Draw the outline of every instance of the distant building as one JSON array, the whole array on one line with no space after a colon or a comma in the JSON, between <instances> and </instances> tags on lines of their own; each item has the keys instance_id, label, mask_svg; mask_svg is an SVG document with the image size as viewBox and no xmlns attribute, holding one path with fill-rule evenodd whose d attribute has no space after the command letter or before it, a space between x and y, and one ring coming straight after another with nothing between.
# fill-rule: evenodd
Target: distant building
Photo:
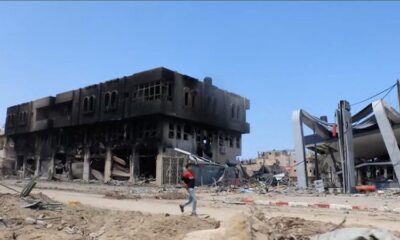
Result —
<instances>
[{"instance_id":1,"label":"distant building","mask_svg":"<svg viewBox=\"0 0 400 240\"><path fill-rule=\"evenodd\" d=\"M294 180L297 178L296 171L296 161L294 155L294 150L272 150L268 151L262 151L257 153L257 158L247 161L246 170L251 174L259 170L262 165L268 166L272 174L277 174L283 172L288 173L290 178ZM315 158L311 151L307 155L307 161L308 165L307 166L309 174L308 177L310 182L314 181L315 176L314 173L315 169L314 160Z\"/></svg>"}]
</instances>

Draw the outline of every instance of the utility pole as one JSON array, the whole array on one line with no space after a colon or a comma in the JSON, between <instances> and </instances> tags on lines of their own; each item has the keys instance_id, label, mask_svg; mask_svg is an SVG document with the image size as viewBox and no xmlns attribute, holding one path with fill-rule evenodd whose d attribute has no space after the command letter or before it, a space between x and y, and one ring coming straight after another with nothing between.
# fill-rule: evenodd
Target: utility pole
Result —
<instances>
[{"instance_id":1,"label":"utility pole","mask_svg":"<svg viewBox=\"0 0 400 240\"><path fill-rule=\"evenodd\" d=\"M319 180L320 179L319 172L318 158L317 149L317 145L315 142L314 146L314 150L315 166L315 180ZM316 133L314 128L314 134Z\"/></svg>"},{"instance_id":2,"label":"utility pole","mask_svg":"<svg viewBox=\"0 0 400 240\"><path fill-rule=\"evenodd\" d=\"M399 109L398 109L400 113L400 79L399 81L398 79L396 83L397 87L397 93L398 107Z\"/></svg>"}]
</instances>

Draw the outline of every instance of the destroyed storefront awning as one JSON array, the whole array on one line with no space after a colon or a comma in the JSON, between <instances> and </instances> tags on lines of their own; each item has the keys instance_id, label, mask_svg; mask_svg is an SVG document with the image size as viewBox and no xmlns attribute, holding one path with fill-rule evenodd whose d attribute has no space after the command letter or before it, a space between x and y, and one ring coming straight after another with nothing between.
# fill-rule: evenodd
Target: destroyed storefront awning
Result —
<instances>
[{"instance_id":1,"label":"destroyed storefront awning","mask_svg":"<svg viewBox=\"0 0 400 240\"><path fill-rule=\"evenodd\" d=\"M238 164L220 164L213 161L196 155L178 148L173 149L178 152L188 156L189 162L194 163L193 169L195 177L195 185L197 186L219 184L228 185L236 185L247 175L243 171Z\"/></svg>"}]
</instances>

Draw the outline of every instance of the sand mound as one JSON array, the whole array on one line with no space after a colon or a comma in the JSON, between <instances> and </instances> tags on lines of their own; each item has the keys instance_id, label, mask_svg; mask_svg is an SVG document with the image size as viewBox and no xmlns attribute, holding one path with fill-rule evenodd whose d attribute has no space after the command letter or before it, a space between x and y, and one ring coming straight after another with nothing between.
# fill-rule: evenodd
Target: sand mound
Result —
<instances>
[{"instance_id":1,"label":"sand mound","mask_svg":"<svg viewBox=\"0 0 400 240\"><path fill-rule=\"evenodd\" d=\"M197 217L165 215L160 214L154 215L139 212L121 211L115 211L92 208L81 205L73 207L63 205L61 210L57 211L27 209L29 208L21 208L28 203L14 195L8 194L0 194L0 239L47 239L51 240L72 239L161 239L182 239L185 234L194 230L211 229L219 226L219 222L212 219L201 219ZM50 201L51 199L45 196L40 196Z\"/></svg>"},{"instance_id":2,"label":"sand mound","mask_svg":"<svg viewBox=\"0 0 400 240\"><path fill-rule=\"evenodd\" d=\"M337 228L337 225L315 221L309 221L301 218L281 217L276 217L268 218L261 212L257 210L252 210L250 215L244 214L240 214L234 217L224 224L221 228L213 230L205 230L193 232L186 235L184 239L187 240L217 240L221 239L228 240L248 240L252 239L261 240L303 240L310 239L313 235L327 232Z\"/></svg>"}]
</instances>

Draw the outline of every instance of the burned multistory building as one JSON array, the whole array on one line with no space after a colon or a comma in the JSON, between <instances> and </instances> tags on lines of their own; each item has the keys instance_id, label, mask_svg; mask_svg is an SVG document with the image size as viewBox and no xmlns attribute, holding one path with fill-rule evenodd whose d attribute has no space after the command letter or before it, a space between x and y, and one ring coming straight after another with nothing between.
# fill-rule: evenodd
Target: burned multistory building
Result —
<instances>
[{"instance_id":1,"label":"burned multistory building","mask_svg":"<svg viewBox=\"0 0 400 240\"><path fill-rule=\"evenodd\" d=\"M7 157L15 160L15 170L19 170L24 176L35 175L50 178L59 175L82 179L87 181L92 178L103 179L106 183L112 179L134 181L140 177L147 178L156 178L159 185L171 181L171 176L176 179L183 161L172 148L179 148L213 160L220 163L235 158L241 154L241 135L249 132L249 125L246 121L246 112L249 108L249 101L245 98L213 86L211 78L206 78L202 81L164 68L158 68L121 78L97 84L9 107L7 113L5 133L7 137L7 146L12 146L14 151L8 151Z\"/></svg>"}]
</instances>

